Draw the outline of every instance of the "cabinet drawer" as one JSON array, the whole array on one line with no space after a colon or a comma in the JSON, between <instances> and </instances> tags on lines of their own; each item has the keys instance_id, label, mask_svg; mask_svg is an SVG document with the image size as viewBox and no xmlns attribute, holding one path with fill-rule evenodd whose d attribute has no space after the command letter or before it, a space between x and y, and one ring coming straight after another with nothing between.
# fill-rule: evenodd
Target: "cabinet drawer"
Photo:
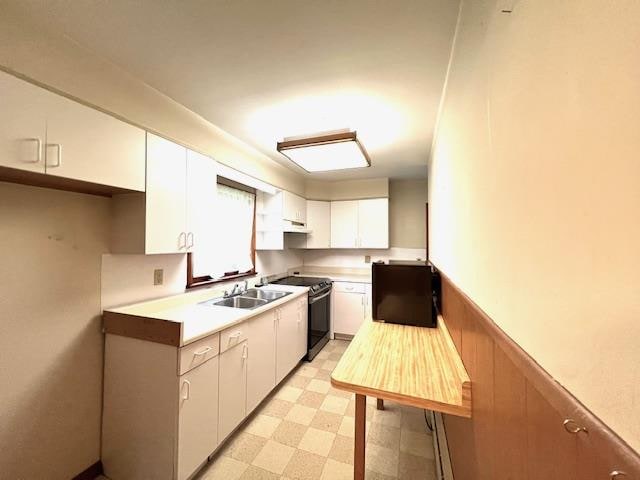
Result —
<instances>
[{"instance_id":1,"label":"cabinet drawer","mask_svg":"<svg viewBox=\"0 0 640 480\"><path fill-rule=\"evenodd\" d=\"M218 355L220 350L220 335L216 333L186 346L180 349L179 354L178 374L181 375L204 363L206 361Z\"/></svg>"},{"instance_id":2,"label":"cabinet drawer","mask_svg":"<svg viewBox=\"0 0 640 480\"><path fill-rule=\"evenodd\" d=\"M333 287L336 292L359 293L365 294L366 285L362 283L342 282L334 282Z\"/></svg>"},{"instance_id":3,"label":"cabinet drawer","mask_svg":"<svg viewBox=\"0 0 640 480\"><path fill-rule=\"evenodd\" d=\"M225 330L220 333L220 353L224 352L230 348L242 342L248 338L248 328L249 330L248 322L244 322L232 327Z\"/></svg>"}]
</instances>

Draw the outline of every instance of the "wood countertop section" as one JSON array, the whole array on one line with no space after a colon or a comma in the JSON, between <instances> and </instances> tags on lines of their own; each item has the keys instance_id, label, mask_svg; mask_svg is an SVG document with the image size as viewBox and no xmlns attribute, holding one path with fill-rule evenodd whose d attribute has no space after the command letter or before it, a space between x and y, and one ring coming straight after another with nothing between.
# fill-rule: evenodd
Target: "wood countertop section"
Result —
<instances>
[{"instance_id":1,"label":"wood countertop section","mask_svg":"<svg viewBox=\"0 0 640 480\"><path fill-rule=\"evenodd\" d=\"M369 321L362 325L333 372L331 378L332 385L336 388L454 415L471 418L471 382L442 317L438 317L438 328L425 328Z\"/></svg>"}]
</instances>

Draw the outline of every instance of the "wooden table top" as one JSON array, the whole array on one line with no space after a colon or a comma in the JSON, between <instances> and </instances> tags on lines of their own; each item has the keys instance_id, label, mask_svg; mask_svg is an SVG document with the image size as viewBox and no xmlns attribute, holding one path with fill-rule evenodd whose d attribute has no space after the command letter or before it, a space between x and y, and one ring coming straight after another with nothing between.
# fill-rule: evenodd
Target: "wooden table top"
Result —
<instances>
[{"instance_id":1,"label":"wooden table top","mask_svg":"<svg viewBox=\"0 0 640 480\"><path fill-rule=\"evenodd\" d=\"M471 417L471 382L443 320L440 316L437 328L426 328L367 321L361 327L332 373L331 382L335 388L459 416Z\"/></svg>"}]
</instances>

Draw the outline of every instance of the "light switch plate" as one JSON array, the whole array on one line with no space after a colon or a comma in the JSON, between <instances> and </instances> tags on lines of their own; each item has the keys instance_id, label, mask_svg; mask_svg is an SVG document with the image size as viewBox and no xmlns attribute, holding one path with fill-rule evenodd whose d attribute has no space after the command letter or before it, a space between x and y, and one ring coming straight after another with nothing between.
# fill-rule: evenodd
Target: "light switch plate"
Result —
<instances>
[{"instance_id":1,"label":"light switch plate","mask_svg":"<svg viewBox=\"0 0 640 480\"><path fill-rule=\"evenodd\" d=\"M370 255L366 255L365 258L365 263L371 263L371 257Z\"/></svg>"},{"instance_id":2,"label":"light switch plate","mask_svg":"<svg viewBox=\"0 0 640 480\"><path fill-rule=\"evenodd\" d=\"M154 286L162 285L163 283L163 269L155 269L154 272Z\"/></svg>"}]
</instances>

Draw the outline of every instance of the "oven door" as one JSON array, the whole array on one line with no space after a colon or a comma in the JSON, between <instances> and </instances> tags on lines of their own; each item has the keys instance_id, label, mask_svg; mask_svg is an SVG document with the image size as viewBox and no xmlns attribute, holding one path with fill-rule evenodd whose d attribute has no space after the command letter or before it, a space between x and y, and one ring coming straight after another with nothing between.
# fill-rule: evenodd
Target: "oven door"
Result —
<instances>
[{"instance_id":1,"label":"oven door","mask_svg":"<svg viewBox=\"0 0 640 480\"><path fill-rule=\"evenodd\" d=\"M331 301L331 288L309 299L308 314L308 360L312 360L315 356L329 340Z\"/></svg>"}]
</instances>

